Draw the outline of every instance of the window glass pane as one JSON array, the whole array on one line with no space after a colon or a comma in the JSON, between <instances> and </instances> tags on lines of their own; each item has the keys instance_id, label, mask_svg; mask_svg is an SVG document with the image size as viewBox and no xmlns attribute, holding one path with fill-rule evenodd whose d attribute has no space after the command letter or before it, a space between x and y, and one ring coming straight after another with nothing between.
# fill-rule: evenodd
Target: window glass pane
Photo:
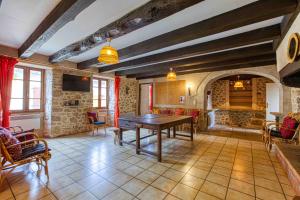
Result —
<instances>
[{"instance_id":1,"label":"window glass pane","mask_svg":"<svg viewBox=\"0 0 300 200\"><path fill-rule=\"evenodd\" d=\"M98 90L99 92L98 88L93 88L93 99L98 99Z\"/></svg>"},{"instance_id":2,"label":"window glass pane","mask_svg":"<svg viewBox=\"0 0 300 200\"><path fill-rule=\"evenodd\" d=\"M22 110L23 108L23 99L11 99L10 106L10 110Z\"/></svg>"},{"instance_id":3,"label":"window glass pane","mask_svg":"<svg viewBox=\"0 0 300 200\"><path fill-rule=\"evenodd\" d=\"M107 107L107 103L106 100L101 100L101 107Z\"/></svg>"},{"instance_id":4,"label":"window glass pane","mask_svg":"<svg viewBox=\"0 0 300 200\"><path fill-rule=\"evenodd\" d=\"M97 79L93 79L93 86L94 88L98 88L99 87L99 83Z\"/></svg>"},{"instance_id":5,"label":"window glass pane","mask_svg":"<svg viewBox=\"0 0 300 200\"><path fill-rule=\"evenodd\" d=\"M42 75L41 71L30 70L30 80L33 81L41 81L41 77Z\"/></svg>"},{"instance_id":6,"label":"window glass pane","mask_svg":"<svg viewBox=\"0 0 300 200\"><path fill-rule=\"evenodd\" d=\"M101 87L106 87L107 83L107 81L101 81Z\"/></svg>"},{"instance_id":7,"label":"window glass pane","mask_svg":"<svg viewBox=\"0 0 300 200\"><path fill-rule=\"evenodd\" d=\"M41 82L34 82L30 81L29 88L29 98L41 98Z\"/></svg>"},{"instance_id":8,"label":"window glass pane","mask_svg":"<svg viewBox=\"0 0 300 200\"><path fill-rule=\"evenodd\" d=\"M13 79L23 79L24 75L24 69L20 68L14 68L14 74Z\"/></svg>"},{"instance_id":9,"label":"window glass pane","mask_svg":"<svg viewBox=\"0 0 300 200\"><path fill-rule=\"evenodd\" d=\"M107 92L106 88L101 88L101 99L106 99Z\"/></svg>"},{"instance_id":10,"label":"window glass pane","mask_svg":"<svg viewBox=\"0 0 300 200\"><path fill-rule=\"evenodd\" d=\"M93 107L99 107L98 104L98 98L97 100L93 100Z\"/></svg>"},{"instance_id":11,"label":"window glass pane","mask_svg":"<svg viewBox=\"0 0 300 200\"><path fill-rule=\"evenodd\" d=\"M41 101L40 99L29 99L29 109L41 109L40 105Z\"/></svg>"},{"instance_id":12,"label":"window glass pane","mask_svg":"<svg viewBox=\"0 0 300 200\"><path fill-rule=\"evenodd\" d=\"M13 80L12 83L12 91L11 98L23 98L23 80Z\"/></svg>"}]
</instances>

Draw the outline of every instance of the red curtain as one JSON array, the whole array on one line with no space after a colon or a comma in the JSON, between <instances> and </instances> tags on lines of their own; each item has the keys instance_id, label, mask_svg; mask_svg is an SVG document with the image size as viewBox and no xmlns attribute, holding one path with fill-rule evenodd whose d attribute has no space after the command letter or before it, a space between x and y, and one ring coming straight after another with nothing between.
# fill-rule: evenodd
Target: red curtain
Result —
<instances>
[{"instance_id":1,"label":"red curtain","mask_svg":"<svg viewBox=\"0 0 300 200\"><path fill-rule=\"evenodd\" d=\"M149 89L149 109L152 114L153 111L153 84L150 84Z\"/></svg>"},{"instance_id":2,"label":"red curtain","mask_svg":"<svg viewBox=\"0 0 300 200\"><path fill-rule=\"evenodd\" d=\"M115 104L114 109L115 107L114 118L114 125L115 127L119 127L119 120L118 122L119 114L120 114L119 111L119 99L120 83L120 77L118 76L115 77L114 85L115 89L114 87L115 97Z\"/></svg>"},{"instance_id":3,"label":"red curtain","mask_svg":"<svg viewBox=\"0 0 300 200\"><path fill-rule=\"evenodd\" d=\"M0 56L0 89L1 99L2 115L2 126L5 127L9 127L10 123L9 118L10 113L9 109L10 107L11 91L12 83L14 68L15 65L18 61L14 58L12 58L4 56Z\"/></svg>"}]
</instances>

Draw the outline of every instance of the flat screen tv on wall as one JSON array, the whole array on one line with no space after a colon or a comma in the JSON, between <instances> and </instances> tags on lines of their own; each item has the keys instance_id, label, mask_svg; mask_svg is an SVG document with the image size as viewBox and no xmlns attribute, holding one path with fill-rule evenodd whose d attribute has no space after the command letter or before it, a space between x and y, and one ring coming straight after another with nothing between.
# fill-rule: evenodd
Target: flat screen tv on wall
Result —
<instances>
[{"instance_id":1,"label":"flat screen tv on wall","mask_svg":"<svg viewBox=\"0 0 300 200\"><path fill-rule=\"evenodd\" d=\"M77 91L86 92L90 92L90 77L82 76L78 76L66 74L63 74L63 85L62 87L63 91Z\"/></svg>"}]
</instances>

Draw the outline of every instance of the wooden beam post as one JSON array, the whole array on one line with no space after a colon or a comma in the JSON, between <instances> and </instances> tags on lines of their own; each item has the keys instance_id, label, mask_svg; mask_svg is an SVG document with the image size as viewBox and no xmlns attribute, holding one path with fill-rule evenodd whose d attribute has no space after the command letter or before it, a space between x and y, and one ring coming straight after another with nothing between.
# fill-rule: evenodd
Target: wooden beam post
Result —
<instances>
[{"instance_id":1,"label":"wooden beam post","mask_svg":"<svg viewBox=\"0 0 300 200\"><path fill-rule=\"evenodd\" d=\"M69 22L75 19L76 16L83 10L93 3L96 0L62 0L41 23L30 36L22 45L18 50L19 57L24 58L28 58L33 54L44 44L60 29Z\"/></svg>"},{"instance_id":2,"label":"wooden beam post","mask_svg":"<svg viewBox=\"0 0 300 200\"><path fill-rule=\"evenodd\" d=\"M266 61L254 63L240 64L236 65L228 66L224 69L224 67L220 67L204 69L190 71L186 71L178 72L177 75L183 75L197 73L210 72L228 70L237 69L248 68L257 67L261 67L270 65L274 65L276 64L276 60L269 60L271 61ZM167 75L165 74L161 74L157 75L151 75L147 76L147 75L135 78L138 80L144 79L157 78L164 77Z\"/></svg>"},{"instance_id":3,"label":"wooden beam post","mask_svg":"<svg viewBox=\"0 0 300 200\"><path fill-rule=\"evenodd\" d=\"M255 23L270 19L290 13L295 11L297 4L297 0L264 0L262 1L257 1L236 9L219 15L175 30L133 45L120 50L119 51L120 58L123 59L139 55L181 43L204 37L215 34L230 30ZM90 64L96 59L92 59L86 63ZM78 65L81 66L87 66L83 62ZM94 62L95 65L98 62Z\"/></svg>"},{"instance_id":4,"label":"wooden beam post","mask_svg":"<svg viewBox=\"0 0 300 200\"><path fill-rule=\"evenodd\" d=\"M165 63L169 61L183 59L188 57L192 57L197 55L219 51L231 48L234 48L242 46L264 42L271 41L280 37L280 24L266 27L243 33L219 39L198 44L169 51L136 59L124 62L118 64L101 67L99 68L99 72L103 72L116 71L122 69L127 69L134 68L156 64L161 63ZM78 66L80 69L80 64Z\"/></svg>"},{"instance_id":5,"label":"wooden beam post","mask_svg":"<svg viewBox=\"0 0 300 200\"><path fill-rule=\"evenodd\" d=\"M130 75L142 73L149 73L163 71L168 71L171 65L176 71L176 68L183 67L191 69L193 69L195 65L203 64L212 63L219 61L237 59L247 58L247 57L263 55L274 53L271 42L266 44L263 44L254 46L241 48L222 52L189 58L181 60L146 66L133 69L119 71L115 72L116 75L121 76L126 75Z\"/></svg>"},{"instance_id":6,"label":"wooden beam post","mask_svg":"<svg viewBox=\"0 0 300 200\"><path fill-rule=\"evenodd\" d=\"M204 0L167 0L169 1L161 0L152 0L140 7L132 11L121 18L113 22L108 25L101 28L93 34L60 50L51 56L50 55L49 61L53 63L62 61L71 57L79 55L101 44L106 42L107 38L111 38L114 39L125 35L131 32L148 25L167 17L188 7L189 7L194 5Z\"/></svg>"}]
</instances>

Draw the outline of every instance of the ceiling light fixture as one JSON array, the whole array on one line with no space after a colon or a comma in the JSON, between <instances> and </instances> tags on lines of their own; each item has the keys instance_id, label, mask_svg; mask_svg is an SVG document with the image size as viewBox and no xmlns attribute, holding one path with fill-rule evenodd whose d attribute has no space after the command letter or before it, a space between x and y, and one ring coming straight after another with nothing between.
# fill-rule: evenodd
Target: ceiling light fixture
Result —
<instances>
[{"instance_id":1,"label":"ceiling light fixture","mask_svg":"<svg viewBox=\"0 0 300 200\"><path fill-rule=\"evenodd\" d=\"M167 75L167 80L170 81L175 81L176 79L176 74L173 70L173 68L170 68L170 70Z\"/></svg>"},{"instance_id":2,"label":"ceiling light fixture","mask_svg":"<svg viewBox=\"0 0 300 200\"><path fill-rule=\"evenodd\" d=\"M104 46L100 51L99 55L98 60L100 63L109 64L114 64L119 63L119 58L118 53L116 49L110 46L111 38L108 38L107 41L109 43L108 46Z\"/></svg>"},{"instance_id":3,"label":"ceiling light fixture","mask_svg":"<svg viewBox=\"0 0 300 200\"><path fill-rule=\"evenodd\" d=\"M235 89L243 89L244 87L243 81L239 80L240 76L238 74L237 79L237 81L235 81L234 86Z\"/></svg>"}]
</instances>

